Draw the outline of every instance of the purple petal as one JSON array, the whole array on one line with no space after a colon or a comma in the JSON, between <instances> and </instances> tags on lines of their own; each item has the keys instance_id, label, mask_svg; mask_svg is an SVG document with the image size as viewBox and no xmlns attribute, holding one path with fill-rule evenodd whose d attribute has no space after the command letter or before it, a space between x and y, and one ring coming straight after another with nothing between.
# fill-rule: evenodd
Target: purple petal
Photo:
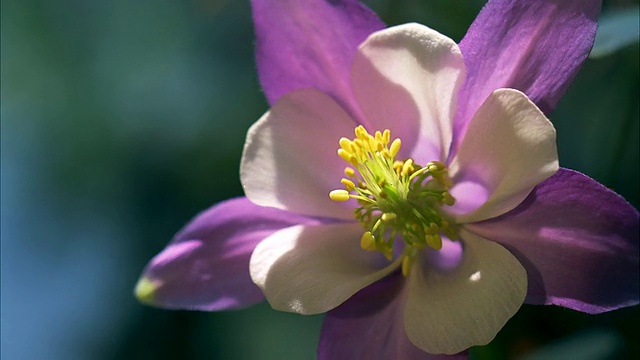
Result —
<instances>
[{"instance_id":1,"label":"purple petal","mask_svg":"<svg viewBox=\"0 0 640 360\"><path fill-rule=\"evenodd\" d=\"M397 272L371 285L352 296L349 300L327 314L322 330L318 351L318 359L409 359L467 359L466 352L455 355L433 355L424 352L409 342L404 330L405 279Z\"/></svg>"},{"instance_id":2,"label":"purple petal","mask_svg":"<svg viewBox=\"0 0 640 360\"><path fill-rule=\"evenodd\" d=\"M554 304L589 313L598 313L638 304L639 288L638 260L639 242L639 213L621 197L583 174L562 168L557 174L540 184L519 207L500 217L475 224L468 224L466 228L480 235L498 242L510 250L527 269L529 285L526 302L536 304Z\"/></svg>"},{"instance_id":3,"label":"purple petal","mask_svg":"<svg viewBox=\"0 0 640 360\"><path fill-rule=\"evenodd\" d=\"M350 84L350 73L351 63L358 46L370 34L385 27L384 23L369 9L355 0L310 0L306 1L290 0L252 0L253 14L257 39L256 54L259 77L268 101L272 104L281 96L294 90L304 88L315 88L332 96L344 107L350 111L352 116L357 117L358 111L352 96Z\"/></svg>"},{"instance_id":4,"label":"purple petal","mask_svg":"<svg viewBox=\"0 0 640 360\"><path fill-rule=\"evenodd\" d=\"M298 224L313 224L319 221L281 210L257 206L245 198L236 198L219 204L208 209L198 215L178 233L167 247L152 259L143 273L136 292L141 301L157 306L169 308L204 310L208 311L240 308L252 305L265 299L261 291L251 280L249 272L249 259L257 243L278 230Z\"/></svg>"},{"instance_id":5,"label":"purple petal","mask_svg":"<svg viewBox=\"0 0 640 360\"><path fill-rule=\"evenodd\" d=\"M594 41L601 1L597 0L492 0L487 3L470 28L460 44L468 73L458 99L459 109L453 134L464 134L469 120L488 95L497 88L514 88L522 91L547 114L554 108L566 90L589 53ZM457 138L455 147L462 139Z\"/></svg>"}]
</instances>

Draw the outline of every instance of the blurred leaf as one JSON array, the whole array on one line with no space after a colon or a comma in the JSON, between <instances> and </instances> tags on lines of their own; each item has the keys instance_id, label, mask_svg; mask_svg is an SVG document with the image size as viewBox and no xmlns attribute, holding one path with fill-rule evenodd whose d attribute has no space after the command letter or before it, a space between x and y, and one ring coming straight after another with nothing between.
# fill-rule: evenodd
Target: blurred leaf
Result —
<instances>
[{"instance_id":1,"label":"blurred leaf","mask_svg":"<svg viewBox=\"0 0 640 360\"><path fill-rule=\"evenodd\" d=\"M594 46L589 56L595 58L606 56L628 45L638 42L640 35L640 27L639 22L640 12L640 8L636 6L628 8L614 10L605 13L601 16Z\"/></svg>"},{"instance_id":2,"label":"blurred leaf","mask_svg":"<svg viewBox=\"0 0 640 360\"><path fill-rule=\"evenodd\" d=\"M541 349L522 357L521 360L569 360L573 359L588 360L598 360L613 359L617 357L621 351L623 341L618 334L610 330L602 329L579 333L546 346Z\"/></svg>"}]
</instances>

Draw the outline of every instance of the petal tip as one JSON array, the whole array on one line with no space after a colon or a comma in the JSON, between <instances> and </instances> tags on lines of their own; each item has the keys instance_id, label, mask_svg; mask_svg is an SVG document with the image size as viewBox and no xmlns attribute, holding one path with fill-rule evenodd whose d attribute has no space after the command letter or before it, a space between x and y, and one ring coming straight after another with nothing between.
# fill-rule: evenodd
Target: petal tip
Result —
<instances>
[{"instance_id":1,"label":"petal tip","mask_svg":"<svg viewBox=\"0 0 640 360\"><path fill-rule=\"evenodd\" d=\"M141 277L136 285L134 292L135 297L142 303L148 305L155 305L155 296L156 292L160 285L157 281L154 281L146 277Z\"/></svg>"}]
</instances>

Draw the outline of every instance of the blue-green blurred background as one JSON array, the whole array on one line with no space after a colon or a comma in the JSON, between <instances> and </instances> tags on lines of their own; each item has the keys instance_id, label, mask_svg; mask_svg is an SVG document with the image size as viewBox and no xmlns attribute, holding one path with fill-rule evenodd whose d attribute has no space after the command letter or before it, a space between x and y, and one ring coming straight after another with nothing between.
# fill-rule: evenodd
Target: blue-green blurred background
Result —
<instances>
[{"instance_id":1,"label":"blue-green blurred background","mask_svg":"<svg viewBox=\"0 0 640 360\"><path fill-rule=\"evenodd\" d=\"M141 269L194 214L220 200L241 195L238 167L246 129L268 108L257 81L253 57L253 33L248 0L141 0L137 1L115 0L3 0L1 12L1 99L2 331L1 356L6 359L313 359L323 318L279 313L262 304L246 310L218 313L167 311L140 306L131 294ZM626 25L615 23L601 41L614 43L597 58L589 59L551 119L557 127L561 165L581 171L619 192L637 207L640 201L638 155L639 84L636 1L605 1L604 13L632 14ZM637 330L640 314L636 307L594 317L561 308L524 306L489 346L472 350L475 359L514 358L527 355L540 358L593 355L592 359L636 358L639 354ZM388 25L417 20L459 41L484 2L464 0L412 1L377 0L368 2Z\"/></svg>"}]
</instances>

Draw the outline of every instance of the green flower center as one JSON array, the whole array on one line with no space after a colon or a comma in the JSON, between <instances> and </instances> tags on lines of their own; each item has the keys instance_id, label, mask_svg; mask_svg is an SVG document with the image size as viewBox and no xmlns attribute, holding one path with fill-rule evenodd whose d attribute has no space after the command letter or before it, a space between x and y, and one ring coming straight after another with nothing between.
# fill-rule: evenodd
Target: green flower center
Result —
<instances>
[{"instance_id":1,"label":"green flower center","mask_svg":"<svg viewBox=\"0 0 640 360\"><path fill-rule=\"evenodd\" d=\"M400 162L395 158L401 146L401 140L397 138L390 143L390 130L377 131L371 136L363 126L359 126L355 128L355 138L352 140L342 137L339 142L338 155L352 166L344 169L345 177L341 181L345 188L331 191L329 195L333 201L347 201L353 198L359 204L355 211L355 216L366 230L361 237L361 247L368 251L378 251L385 255L390 261L393 257L393 244L399 234L405 243L402 257L402 272L406 276L409 272L418 249L429 247L438 250L442 248L441 233L453 240L458 238L456 228L441 209L443 205L451 206L456 202L448 190L453 185L444 163L437 161L428 162L423 168L410 158Z\"/></svg>"}]
</instances>

